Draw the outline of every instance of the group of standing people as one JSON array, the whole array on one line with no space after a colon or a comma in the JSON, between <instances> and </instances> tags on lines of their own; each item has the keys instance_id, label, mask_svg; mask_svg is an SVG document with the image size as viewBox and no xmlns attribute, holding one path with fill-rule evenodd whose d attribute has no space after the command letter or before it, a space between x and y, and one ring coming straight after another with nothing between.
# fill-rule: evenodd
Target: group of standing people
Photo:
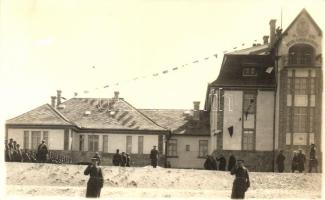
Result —
<instances>
[{"instance_id":1,"label":"group of standing people","mask_svg":"<svg viewBox=\"0 0 325 200\"><path fill-rule=\"evenodd\" d=\"M119 149L117 149L115 154L113 156L112 162L114 166L129 167L130 167L131 160L131 156L127 153L123 152L121 154L119 153ZM156 168L158 164L158 157L159 153L155 146L153 146L153 148L150 153L151 166L153 166L153 168Z\"/></svg>"},{"instance_id":2,"label":"group of standing people","mask_svg":"<svg viewBox=\"0 0 325 200\"><path fill-rule=\"evenodd\" d=\"M8 162L31 162L38 163L36 162L43 163L55 163L59 164L64 163L71 163L71 159L69 157L52 152L49 151L45 141L44 139L38 146L36 150L31 150L21 149L20 144L19 144L11 138L7 141L9 142L5 141L5 161Z\"/></svg>"},{"instance_id":3,"label":"group of standing people","mask_svg":"<svg viewBox=\"0 0 325 200\"><path fill-rule=\"evenodd\" d=\"M207 157L204 163L204 168L207 170L215 170L226 171L226 169L229 171L234 167L236 163L236 159L234 155L232 153L229 157L228 162L228 168L226 168L226 162L227 164L226 158L222 154L215 158L213 156L209 155L207 155Z\"/></svg>"},{"instance_id":4,"label":"group of standing people","mask_svg":"<svg viewBox=\"0 0 325 200\"><path fill-rule=\"evenodd\" d=\"M291 170L293 173L297 171L300 173L301 173L306 170L305 169L306 157L304 153L303 154L302 149L299 149L298 152L296 151L293 152L293 157L291 161ZM318 161L316 157L316 148L315 144L312 144L311 147L309 157L309 168L308 172L310 173L314 170L316 172L318 172ZM276 159L277 166L278 170L278 172L282 173L284 170L284 163L286 158L284 154L283 155L283 150L281 150L278 155Z\"/></svg>"},{"instance_id":5,"label":"group of standing people","mask_svg":"<svg viewBox=\"0 0 325 200\"><path fill-rule=\"evenodd\" d=\"M22 162L26 159L24 159L24 154L20 148L20 145L15 141L11 138L10 137L9 142L6 142L5 140L5 161L10 162Z\"/></svg>"},{"instance_id":6,"label":"group of standing people","mask_svg":"<svg viewBox=\"0 0 325 200\"><path fill-rule=\"evenodd\" d=\"M129 167L130 167L131 156L127 153L123 152L121 154L119 153L119 149L117 149L115 154L114 154L112 162L114 166Z\"/></svg>"}]
</instances>

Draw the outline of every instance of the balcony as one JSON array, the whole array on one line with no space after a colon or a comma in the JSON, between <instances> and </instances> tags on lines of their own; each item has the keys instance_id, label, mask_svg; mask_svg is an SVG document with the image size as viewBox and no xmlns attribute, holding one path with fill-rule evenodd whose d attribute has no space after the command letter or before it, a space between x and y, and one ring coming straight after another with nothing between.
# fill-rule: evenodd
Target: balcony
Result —
<instances>
[{"instance_id":1,"label":"balcony","mask_svg":"<svg viewBox=\"0 0 325 200\"><path fill-rule=\"evenodd\" d=\"M321 67L322 65L322 59L320 55L316 57L312 57L308 56L300 57L285 55L283 56L282 57L282 62L283 66L288 67Z\"/></svg>"}]
</instances>

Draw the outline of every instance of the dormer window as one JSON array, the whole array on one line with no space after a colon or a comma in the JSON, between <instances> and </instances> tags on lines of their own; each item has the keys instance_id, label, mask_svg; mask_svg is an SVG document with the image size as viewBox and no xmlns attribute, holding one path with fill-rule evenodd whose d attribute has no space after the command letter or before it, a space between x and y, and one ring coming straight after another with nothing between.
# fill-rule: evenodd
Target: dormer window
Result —
<instances>
[{"instance_id":1,"label":"dormer window","mask_svg":"<svg viewBox=\"0 0 325 200\"><path fill-rule=\"evenodd\" d=\"M256 70L256 68L254 67L244 67L243 70L242 75L245 76L256 76L257 75Z\"/></svg>"}]
</instances>

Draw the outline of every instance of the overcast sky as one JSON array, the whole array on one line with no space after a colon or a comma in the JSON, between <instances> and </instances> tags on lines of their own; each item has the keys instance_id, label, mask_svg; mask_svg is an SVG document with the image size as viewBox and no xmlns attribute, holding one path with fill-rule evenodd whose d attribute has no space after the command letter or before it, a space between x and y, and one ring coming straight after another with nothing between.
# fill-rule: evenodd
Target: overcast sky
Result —
<instances>
[{"instance_id":1,"label":"overcast sky","mask_svg":"<svg viewBox=\"0 0 325 200\"><path fill-rule=\"evenodd\" d=\"M283 28L285 29L304 7L305 7L321 28L325 28L325 0L265 1L261 0L237 1L228 0L208 1L174 1L168 0L142 1L72 0L2 0L1 7L1 104L0 121L2 126L5 119L9 119L50 101L50 96L55 95L57 89L61 89L64 97L70 98L78 91L78 97L112 97L115 90L120 90L120 96L137 108L192 108L192 101L201 101L201 109L203 108L207 85L217 78L223 56L223 51L248 47L256 41L262 43L263 35L269 35L269 19L277 19L277 25L280 25L281 7L283 11ZM150 76L133 81L134 77ZM112 86L115 82L120 82L119 86ZM84 94L83 90L90 90L89 94ZM170 70L165 75L161 72L165 70ZM170 71L175 67L181 67L177 70ZM218 53L218 59L212 56ZM160 73L155 77L151 75L155 73ZM102 88L108 84L110 88ZM192 64L197 59L198 63ZM186 68L181 66L187 64Z\"/></svg>"}]
</instances>

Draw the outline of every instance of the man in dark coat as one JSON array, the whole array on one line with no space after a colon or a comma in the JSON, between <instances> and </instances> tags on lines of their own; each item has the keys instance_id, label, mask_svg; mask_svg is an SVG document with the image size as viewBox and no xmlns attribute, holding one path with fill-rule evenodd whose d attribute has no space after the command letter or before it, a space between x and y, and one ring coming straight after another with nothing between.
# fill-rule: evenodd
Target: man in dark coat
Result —
<instances>
[{"instance_id":1,"label":"man in dark coat","mask_svg":"<svg viewBox=\"0 0 325 200\"><path fill-rule=\"evenodd\" d=\"M208 155L207 156L206 160L204 164L204 168L207 170L215 170L217 169L217 165L216 162L212 156Z\"/></svg>"},{"instance_id":2,"label":"man in dark coat","mask_svg":"<svg viewBox=\"0 0 325 200\"><path fill-rule=\"evenodd\" d=\"M7 162L11 161L11 156L10 152L9 145L7 142L7 140L5 140L5 161Z\"/></svg>"},{"instance_id":3,"label":"man in dark coat","mask_svg":"<svg viewBox=\"0 0 325 200\"><path fill-rule=\"evenodd\" d=\"M311 144L311 147L309 161L309 171L307 172L311 173L313 168L314 169L315 169L316 174L318 171L317 169L318 165L318 161L316 157L316 146L313 144Z\"/></svg>"},{"instance_id":4,"label":"man in dark coat","mask_svg":"<svg viewBox=\"0 0 325 200\"><path fill-rule=\"evenodd\" d=\"M88 198L93 197L97 198L100 197L101 188L103 187L104 177L103 179L103 174L101 169L98 165L98 161L97 158L92 158L92 164L88 165L84 172L84 175L90 175L87 185L86 197Z\"/></svg>"},{"instance_id":5,"label":"man in dark coat","mask_svg":"<svg viewBox=\"0 0 325 200\"><path fill-rule=\"evenodd\" d=\"M120 166L121 162L121 155L119 153L119 149L117 149L115 155L114 153L113 160L112 161L114 166Z\"/></svg>"},{"instance_id":6,"label":"man in dark coat","mask_svg":"<svg viewBox=\"0 0 325 200\"><path fill-rule=\"evenodd\" d=\"M126 167L130 167L130 156L127 152L126 155Z\"/></svg>"},{"instance_id":7,"label":"man in dark coat","mask_svg":"<svg viewBox=\"0 0 325 200\"><path fill-rule=\"evenodd\" d=\"M125 167L126 166L127 158L124 151L123 153L122 151L121 157L121 161L120 166Z\"/></svg>"},{"instance_id":8,"label":"man in dark coat","mask_svg":"<svg viewBox=\"0 0 325 200\"><path fill-rule=\"evenodd\" d=\"M36 155L38 160L41 162L44 162L42 163L46 162L47 158L48 150L46 143L45 145L45 140L42 140L42 143L38 146L37 155Z\"/></svg>"},{"instance_id":9,"label":"man in dark coat","mask_svg":"<svg viewBox=\"0 0 325 200\"><path fill-rule=\"evenodd\" d=\"M221 154L222 155L218 158L217 159L218 163L219 161L219 170L221 171L225 171L226 169L226 161L225 157Z\"/></svg>"},{"instance_id":10,"label":"man in dark coat","mask_svg":"<svg viewBox=\"0 0 325 200\"><path fill-rule=\"evenodd\" d=\"M278 172L282 173L284 170L284 164L285 156L283 154L283 150L280 150L280 151L276 159L277 166L278 168Z\"/></svg>"},{"instance_id":11,"label":"man in dark coat","mask_svg":"<svg viewBox=\"0 0 325 200\"><path fill-rule=\"evenodd\" d=\"M12 161L17 162L18 162L19 158L18 157L17 146L17 142L15 141L13 141L13 147L11 153L12 151Z\"/></svg>"},{"instance_id":12,"label":"man in dark coat","mask_svg":"<svg viewBox=\"0 0 325 200\"><path fill-rule=\"evenodd\" d=\"M291 164L292 173L294 173L297 169L298 171L298 156L296 151L294 151L293 154L294 154L292 160L292 166Z\"/></svg>"},{"instance_id":13,"label":"man in dark coat","mask_svg":"<svg viewBox=\"0 0 325 200\"><path fill-rule=\"evenodd\" d=\"M16 146L16 162L22 162L23 160L22 149L21 151L20 146L18 143Z\"/></svg>"},{"instance_id":14,"label":"man in dark coat","mask_svg":"<svg viewBox=\"0 0 325 200\"><path fill-rule=\"evenodd\" d=\"M156 146L153 146L153 148L150 153L151 165L154 167L152 168L156 168L158 164L158 155L159 153L157 149L156 151Z\"/></svg>"},{"instance_id":15,"label":"man in dark coat","mask_svg":"<svg viewBox=\"0 0 325 200\"><path fill-rule=\"evenodd\" d=\"M245 193L250 186L250 182L249 178L248 171L244 166L243 164L243 160L238 160L236 165L233 169L232 167L231 174L234 175L235 175L235 179L233 183L231 198L232 199L241 199L245 198Z\"/></svg>"},{"instance_id":16,"label":"man in dark coat","mask_svg":"<svg viewBox=\"0 0 325 200\"><path fill-rule=\"evenodd\" d=\"M236 163L236 159L234 155L231 153L228 161L228 171L231 171L233 167L234 167Z\"/></svg>"},{"instance_id":17,"label":"man in dark coat","mask_svg":"<svg viewBox=\"0 0 325 200\"><path fill-rule=\"evenodd\" d=\"M98 152L96 152L94 156L93 157L93 158L97 158L98 164L99 166L101 164L101 160L100 156Z\"/></svg>"},{"instance_id":18,"label":"man in dark coat","mask_svg":"<svg viewBox=\"0 0 325 200\"><path fill-rule=\"evenodd\" d=\"M306 157L305 156L302 152L302 149L299 149L299 152L297 156L298 158L297 157L298 161L298 171L301 173L305 170L304 165L306 161Z\"/></svg>"}]
</instances>

